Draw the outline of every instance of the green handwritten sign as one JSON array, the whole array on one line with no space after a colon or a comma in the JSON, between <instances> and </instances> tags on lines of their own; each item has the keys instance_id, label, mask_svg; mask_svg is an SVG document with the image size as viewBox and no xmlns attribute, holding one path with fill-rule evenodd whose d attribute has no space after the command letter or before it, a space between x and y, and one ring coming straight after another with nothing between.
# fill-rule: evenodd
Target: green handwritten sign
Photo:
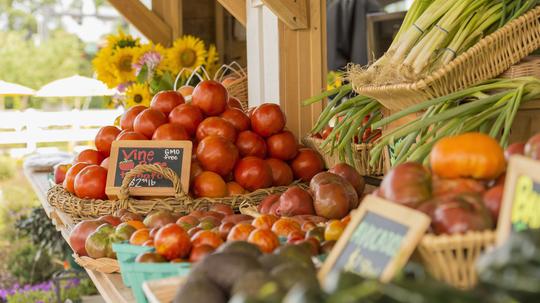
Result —
<instances>
[{"instance_id":1,"label":"green handwritten sign","mask_svg":"<svg viewBox=\"0 0 540 303\"><path fill-rule=\"evenodd\" d=\"M404 265L414 250L417 244L429 225L430 219L425 214L373 196L367 196L352 216L351 222L323 265L319 277L324 283L324 276L331 272L338 271L350 271L366 277L377 278L383 281L389 281L396 271Z\"/></svg>"}]
</instances>

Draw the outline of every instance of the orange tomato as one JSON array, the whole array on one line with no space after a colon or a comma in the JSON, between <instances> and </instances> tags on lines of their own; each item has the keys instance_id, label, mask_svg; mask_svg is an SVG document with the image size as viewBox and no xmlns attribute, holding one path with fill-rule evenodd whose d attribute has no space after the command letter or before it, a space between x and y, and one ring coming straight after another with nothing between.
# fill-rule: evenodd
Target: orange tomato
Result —
<instances>
[{"instance_id":1,"label":"orange tomato","mask_svg":"<svg viewBox=\"0 0 540 303\"><path fill-rule=\"evenodd\" d=\"M155 248L157 253L163 256L168 260L179 258L184 258L188 256L192 246L189 236L185 230L181 227L174 223L170 223L160 228L156 235L154 239Z\"/></svg>"},{"instance_id":2,"label":"orange tomato","mask_svg":"<svg viewBox=\"0 0 540 303\"><path fill-rule=\"evenodd\" d=\"M133 245L137 245L141 246L142 245L146 242L150 240L150 230L147 228L143 228L135 231L131 236L129 240L129 243Z\"/></svg>"},{"instance_id":3,"label":"orange tomato","mask_svg":"<svg viewBox=\"0 0 540 303\"><path fill-rule=\"evenodd\" d=\"M208 171L204 171L198 175L195 179L193 187L194 187L194 194L198 197L219 198L227 196L227 186L225 182L220 175L213 172Z\"/></svg>"},{"instance_id":4,"label":"orange tomato","mask_svg":"<svg viewBox=\"0 0 540 303\"><path fill-rule=\"evenodd\" d=\"M132 220L128 221L126 223L131 226L138 230L147 228L142 221Z\"/></svg>"},{"instance_id":5,"label":"orange tomato","mask_svg":"<svg viewBox=\"0 0 540 303\"><path fill-rule=\"evenodd\" d=\"M98 151L102 154L108 157L110 153L111 145L121 131L121 130L114 126L103 126L98 132L95 138L95 145Z\"/></svg>"},{"instance_id":6,"label":"orange tomato","mask_svg":"<svg viewBox=\"0 0 540 303\"><path fill-rule=\"evenodd\" d=\"M251 225L252 224L244 223L239 223L234 226L229 232L227 237L227 241L247 241L250 234L256 228Z\"/></svg>"},{"instance_id":7,"label":"orange tomato","mask_svg":"<svg viewBox=\"0 0 540 303\"><path fill-rule=\"evenodd\" d=\"M227 187L229 196L242 195L246 193L247 191L237 183L233 181L227 183Z\"/></svg>"},{"instance_id":8,"label":"orange tomato","mask_svg":"<svg viewBox=\"0 0 540 303\"><path fill-rule=\"evenodd\" d=\"M223 243L221 236L214 232L209 230L201 230L196 233L191 239L193 246L208 245L209 245L216 249Z\"/></svg>"},{"instance_id":9,"label":"orange tomato","mask_svg":"<svg viewBox=\"0 0 540 303\"><path fill-rule=\"evenodd\" d=\"M252 223L253 226L260 229L271 229L273 225L278 219L278 217L270 214L265 214L267 215L261 215L254 219Z\"/></svg>"},{"instance_id":10,"label":"orange tomato","mask_svg":"<svg viewBox=\"0 0 540 303\"><path fill-rule=\"evenodd\" d=\"M291 232L298 231L298 232L302 231L300 224L291 218L283 217L279 219L272 225L272 226L271 230L276 234L279 236L284 237L288 237L288 236Z\"/></svg>"},{"instance_id":11,"label":"orange tomato","mask_svg":"<svg viewBox=\"0 0 540 303\"><path fill-rule=\"evenodd\" d=\"M75 157L75 158L73 162L74 164L77 163L83 163L99 165L103 161L105 157L101 153L96 150L91 149L87 149L82 151Z\"/></svg>"},{"instance_id":12,"label":"orange tomato","mask_svg":"<svg viewBox=\"0 0 540 303\"><path fill-rule=\"evenodd\" d=\"M279 240L276 234L271 231L267 229L256 229L251 232L248 238L248 242L249 242L258 246L262 252L267 253L272 253L280 245Z\"/></svg>"}]
</instances>

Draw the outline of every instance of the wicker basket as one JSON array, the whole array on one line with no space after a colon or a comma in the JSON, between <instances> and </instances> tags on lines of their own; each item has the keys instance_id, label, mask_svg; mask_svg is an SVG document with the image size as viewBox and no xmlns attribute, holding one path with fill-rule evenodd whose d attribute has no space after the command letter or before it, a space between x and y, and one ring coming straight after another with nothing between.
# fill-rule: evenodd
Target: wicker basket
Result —
<instances>
[{"instance_id":1,"label":"wicker basket","mask_svg":"<svg viewBox=\"0 0 540 303\"><path fill-rule=\"evenodd\" d=\"M248 99L248 81L246 68L241 67L237 62L233 62L228 65L224 65L219 69L214 78L218 81L222 82L226 77L232 76L236 79L230 83L226 85L229 94L239 100L243 110L247 112L249 108Z\"/></svg>"},{"instance_id":2,"label":"wicker basket","mask_svg":"<svg viewBox=\"0 0 540 303\"><path fill-rule=\"evenodd\" d=\"M371 159L370 150L373 145L371 144L353 144L353 155L354 163L349 163L350 159L345 159L347 163L355 167L362 176L380 176L384 175L386 166L387 166L385 153L383 153L376 166L372 168L369 164ZM331 154L326 149L320 148L323 141L322 139L311 137L305 137L302 141L306 146L315 150L321 154L325 162L326 167L329 168L344 161L339 159L339 155L335 154Z\"/></svg>"},{"instance_id":3,"label":"wicker basket","mask_svg":"<svg viewBox=\"0 0 540 303\"><path fill-rule=\"evenodd\" d=\"M511 67L501 75L504 78L514 78L530 76L539 77L540 79L540 56L528 56L522 60L519 64L514 65Z\"/></svg>"},{"instance_id":4,"label":"wicker basket","mask_svg":"<svg viewBox=\"0 0 540 303\"><path fill-rule=\"evenodd\" d=\"M361 83L353 83L355 89L359 94L371 97L377 100L387 108L391 110L402 110L420 102L449 94L476 84L482 81L490 79L499 75L528 55L540 47L540 5L514 21L512 21L494 33L484 38L471 48L446 65L424 79L414 83L387 85L365 85Z\"/></svg>"},{"instance_id":5,"label":"wicker basket","mask_svg":"<svg viewBox=\"0 0 540 303\"><path fill-rule=\"evenodd\" d=\"M258 190L245 195L239 195L231 197L221 198L202 198L194 199L182 192L180 181L176 173L169 168L164 168L158 165L139 165L130 171L123 180L118 200L104 200L82 199L66 191L63 187L58 185L53 187L48 191L47 196L49 204L72 217L74 223L86 219L91 219L106 215L112 214L121 209L127 209L132 212L144 215L156 210L165 210L177 213L187 213L193 210L209 208L213 203L221 203L226 204L237 210L244 207L256 205L268 195L276 193L281 193L287 190L288 186L276 187ZM155 172L162 175L173 182L173 186L177 193L174 197L147 199L135 199L129 195L129 184L132 179L142 172Z\"/></svg>"},{"instance_id":6,"label":"wicker basket","mask_svg":"<svg viewBox=\"0 0 540 303\"><path fill-rule=\"evenodd\" d=\"M487 249L495 245L495 232L491 231L485 231L483 232L470 232L464 235L454 235L450 236L446 235L437 236L431 235L425 235L422 240L418 248L418 251L425 267L434 277L455 287L463 289L469 289L475 286L478 280L475 264L478 257Z\"/></svg>"}]
</instances>

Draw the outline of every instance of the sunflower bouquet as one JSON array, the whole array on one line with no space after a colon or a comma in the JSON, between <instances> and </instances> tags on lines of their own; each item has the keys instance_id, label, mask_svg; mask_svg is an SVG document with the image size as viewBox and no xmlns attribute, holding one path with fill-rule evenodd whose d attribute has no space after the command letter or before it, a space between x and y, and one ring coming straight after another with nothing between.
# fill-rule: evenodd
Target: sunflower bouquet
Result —
<instances>
[{"instance_id":1,"label":"sunflower bouquet","mask_svg":"<svg viewBox=\"0 0 540 303\"><path fill-rule=\"evenodd\" d=\"M202 78L208 75L201 75L205 71L211 75L215 74L218 68L218 54L215 46L211 45L207 48L201 39L188 35L183 36L175 41L171 47L166 48L159 44L148 43L144 44L138 39L121 31L116 35L111 35L107 37L106 45L100 49L92 63L98 78L110 88L116 88L122 94L119 101L127 108L137 105L149 105L151 99L158 91L173 89L175 80L178 76L185 81L193 72L200 73Z\"/></svg>"}]
</instances>

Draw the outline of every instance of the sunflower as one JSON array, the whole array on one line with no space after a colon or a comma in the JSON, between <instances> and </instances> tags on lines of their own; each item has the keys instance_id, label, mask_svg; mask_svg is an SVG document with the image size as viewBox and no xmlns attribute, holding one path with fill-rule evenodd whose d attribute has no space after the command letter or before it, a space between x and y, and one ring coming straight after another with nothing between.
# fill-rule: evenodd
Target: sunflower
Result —
<instances>
[{"instance_id":1,"label":"sunflower","mask_svg":"<svg viewBox=\"0 0 540 303\"><path fill-rule=\"evenodd\" d=\"M135 38L132 36L128 34L127 35L121 30L119 30L118 35L111 35L107 36L107 47L111 48L112 50L116 50L117 48L121 48L136 47L140 46L140 40L139 38Z\"/></svg>"},{"instance_id":2,"label":"sunflower","mask_svg":"<svg viewBox=\"0 0 540 303\"><path fill-rule=\"evenodd\" d=\"M110 88L115 88L118 84L118 80L113 72L113 68L111 65L110 59L113 53L111 48L105 47L100 50L92 61L92 64L95 71L98 79L106 84Z\"/></svg>"},{"instance_id":3,"label":"sunflower","mask_svg":"<svg viewBox=\"0 0 540 303\"><path fill-rule=\"evenodd\" d=\"M130 108L134 106L139 105L149 106L152 97L150 93L149 88L147 84L135 83L128 87L126 91L125 97L125 102L126 108Z\"/></svg>"},{"instance_id":4,"label":"sunflower","mask_svg":"<svg viewBox=\"0 0 540 303\"><path fill-rule=\"evenodd\" d=\"M172 74L176 75L184 68L192 70L201 65L205 64L207 54L204 43L201 39L188 35L176 40L171 48L167 49L166 58L168 69Z\"/></svg>"},{"instance_id":5,"label":"sunflower","mask_svg":"<svg viewBox=\"0 0 540 303\"><path fill-rule=\"evenodd\" d=\"M219 55L217 51L217 49L214 45L210 45L209 49L208 50L206 64L205 64L208 74L213 78L218 68Z\"/></svg>"},{"instance_id":6,"label":"sunflower","mask_svg":"<svg viewBox=\"0 0 540 303\"><path fill-rule=\"evenodd\" d=\"M110 58L110 62L112 66L112 72L116 78L117 84L128 82L136 80L135 70L133 66L140 54L141 50L139 47L130 47L128 48L120 48L115 50L113 55Z\"/></svg>"}]
</instances>

